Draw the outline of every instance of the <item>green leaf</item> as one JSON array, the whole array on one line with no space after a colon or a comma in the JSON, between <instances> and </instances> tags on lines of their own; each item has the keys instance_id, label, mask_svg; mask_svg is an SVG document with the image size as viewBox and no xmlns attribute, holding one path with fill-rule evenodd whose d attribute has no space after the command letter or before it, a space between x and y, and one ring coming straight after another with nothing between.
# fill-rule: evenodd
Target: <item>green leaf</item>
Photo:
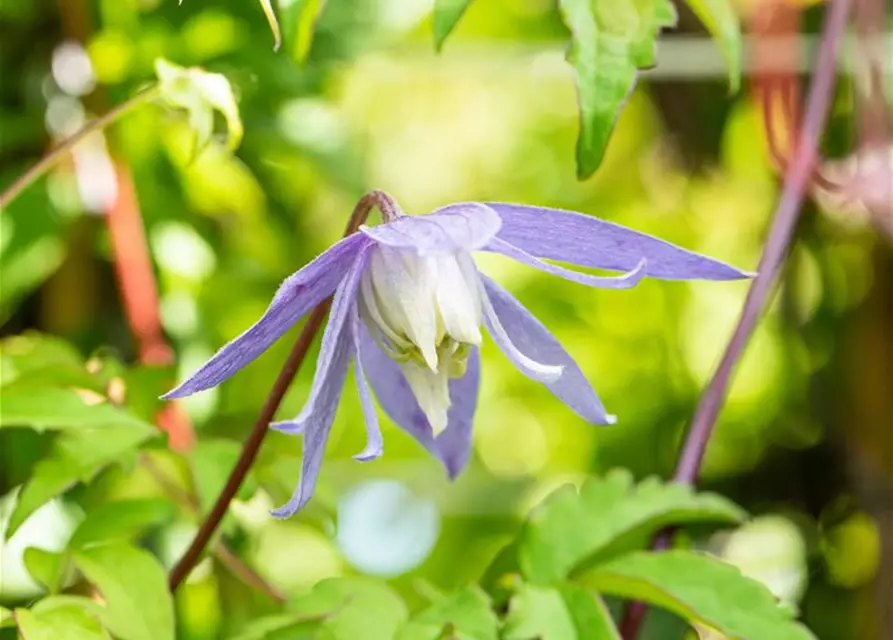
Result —
<instances>
[{"instance_id":1,"label":"green leaf","mask_svg":"<svg viewBox=\"0 0 893 640\"><path fill-rule=\"evenodd\" d=\"M528 640L533 637L542 640L620 640L620 635L606 606L599 596L575 585L564 584L554 587L539 587L531 585L522 585L512 599L503 634L504 640Z\"/></svg>"},{"instance_id":2,"label":"green leaf","mask_svg":"<svg viewBox=\"0 0 893 640\"><path fill-rule=\"evenodd\" d=\"M437 51L441 50L445 40L455 27L470 4L472 0L435 0L434 6L433 25L434 31L435 47Z\"/></svg>"},{"instance_id":3,"label":"green leaf","mask_svg":"<svg viewBox=\"0 0 893 640\"><path fill-rule=\"evenodd\" d=\"M400 627L406 620L408 615L405 603L385 583L366 578L332 578L317 583L309 594L301 598L291 607L295 613L307 616L326 615L325 619L320 625L320 636L329 640L354 640L359 637L365 640L392 640Z\"/></svg>"},{"instance_id":4,"label":"green leaf","mask_svg":"<svg viewBox=\"0 0 893 640\"><path fill-rule=\"evenodd\" d=\"M221 439L203 439L198 442L189 455L191 467L201 508L204 513L209 512L226 482L241 452L242 444L233 440ZM256 485L253 479L253 474L249 472L248 478L240 487L237 497L244 499L250 497Z\"/></svg>"},{"instance_id":5,"label":"green leaf","mask_svg":"<svg viewBox=\"0 0 893 640\"><path fill-rule=\"evenodd\" d=\"M300 64L305 61L310 51L315 30L315 26L325 4L325 0L279 0L279 7L287 51L293 60Z\"/></svg>"},{"instance_id":6,"label":"green leaf","mask_svg":"<svg viewBox=\"0 0 893 640\"><path fill-rule=\"evenodd\" d=\"M90 511L74 532L68 544L69 549L77 550L96 543L118 540L130 540L144 530L158 524L169 521L173 517L174 509L169 501L161 499L139 499L107 502Z\"/></svg>"},{"instance_id":7,"label":"green leaf","mask_svg":"<svg viewBox=\"0 0 893 640\"><path fill-rule=\"evenodd\" d=\"M85 549L74 554L74 563L100 591L106 603L103 613L103 621L112 633L123 640L174 640L175 634L173 600L168 588L166 573L154 556L145 551L126 544L114 543Z\"/></svg>"},{"instance_id":8,"label":"green leaf","mask_svg":"<svg viewBox=\"0 0 893 640\"><path fill-rule=\"evenodd\" d=\"M240 144L244 132L233 90L227 78L221 74L211 73L197 67L183 68L159 57L155 62L161 98L172 107L186 110L195 135L193 151L193 157L197 157L210 143L213 126L213 112L218 111L223 115L227 126L227 146L230 152L234 151Z\"/></svg>"},{"instance_id":9,"label":"green leaf","mask_svg":"<svg viewBox=\"0 0 893 640\"><path fill-rule=\"evenodd\" d=\"M666 526L695 522L738 523L746 516L741 509L723 497L707 493L696 494L687 486L663 483L657 479L648 479L635 486L631 475L627 471L617 470L600 479L591 479L584 483L579 493L571 484L558 489L533 511L519 538L518 561L523 575L531 582L542 584L563 579L576 569L608 555L631 537L651 534Z\"/></svg>"},{"instance_id":10,"label":"green leaf","mask_svg":"<svg viewBox=\"0 0 893 640\"><path fill-rule=\"evenodd\" d=\"M156 432L155 428L150 424L121 409L115 407L105 402L93 403L87 401L82 394L70 389L16 383L3 388L3 401L0 405L0 427L25 426L38 430L45 429L56 429L61 430L95 428L113 428L126 427L135 432Z\"/></svg>"},{"instance_id":11,"label":"green leaf","mask_svg":"<svg viewBox=\"0 0 893 640\"><path fill-rule=\"evenodd\" d=\"M566 58L576 71L580 116L580 130L577 143L577 173L581 180L592 175L603 159L611 132L624 105L635 84L638 69L653 66L655 59L655 40L661 28L675 25L676 15L670 0L559 0L560 12L572 35L571 45Z\"/></svg>"},{"instance_id":12,"label":"green leaf","mask_svg":"<svg viewBox=\"0 0 893 640\"><path fill-rule=\"evenodd\" d=\"M76 431L65 431L57 435L47 456L35 465L32 475L22 489L8 524L6 535L8 540L30 514L50 499L64 492L80 481L86 482L93 478L100 470L112 464L133 459L139 445L158 433L152 426L137 423L141 426L109 426L98 428L84 427Z\"/></svg>"},{"instance_id":13,"label":"green leaf","mask_svg":"<svg viewBox=\"0 0 893 640\"><path fill-rule=\"evenodd\" d=\"M274 51L278 51L281 45L282 39L279 24L272 6L270 0L259 0L260 4L270 26L274 39Z\"/></svg>"},{"instance_id":14,"label":"green leaf","mask_svg":"<svg viewBox=\"0 0 893 640\"><path fill-rule=\"evenodd\" d=\"M397 636L397 640L438 640L442 638L449 638L453 640L498 640L499 620L492 610L488 597L477 587L467 587L456 594L436 603L413 617L411 621L405 625Z\"/></svg>"},{"instance_id":15,"label":"green leaf","mask_svg":"<svg viewBox=\"0 0 893 640\"><path fill-rule=\"evenodd\" d=\"M10 610L4 607L0 606L0 629L12 626L15 626L15 621Z\"/></svg>"},{"instance_id":16,"label":"green leaf","mask_svg":"<svg viewBox=\"0 0 893 640\"><path fill-rule=\"evenodd\" d=\"M588 572L584 581L603 593L643 601L670 611L689 621L704 624L735 640L814 640L815 636L802 625L795 621L789 608L780 606L770 591L761 583L744 576L733 566L709 556L687 551L670 551L661 553L637 552L619 557Z\"/></svg>"},{"instance_id":17,"label":"green leaf","mask_svg":"<svg viewBox=\"0 0 893 640\"><path fill-rule=\"evenodd\" d=\"M29 547L24 550L23 558L25 566L31 577L44 585L50 592L55 593L60 589L63 574L66 567L64 554L48 551L34 547Z\"/></svg>"},{"instance_id":18,"label":"green leaf","mask_svg":"<svg viewBox=\"0 0 893 640\"><path fill-rule=\"evenodd\" d=\"M326 615L318 615L312 616L293 614L278 614L254 619L229 640L272 640L280 637L292 640L310 640L318 637L317 633L320 621L324 620Z\"/></svg>"},{"instance_id":19,"label":"green leaf","mask_svg":"<svg viewBox=\"0 0 893 640\"><path fill-rule=\"evenodd\" d=\"M728 76L730 88L734 92L738 90L740 85L742 58L742 39L740 21L733 5L729 0L685 0L689 7L698 17L718 42L728 68Z\"/></svg>"},{"instance_id":20,"label":"green leaf","mask_svg":"<svg viewBox=\"0 0 893 640\"><path fill-rule=\"evenodd\" d=\"M16 609L14 616L18 625L23 640L109 640L109 636L101 626L99 622L83 610L73 607L66 607L49 610L43 613L38 613L25 609Z\"/></svg>"}]
</instances>

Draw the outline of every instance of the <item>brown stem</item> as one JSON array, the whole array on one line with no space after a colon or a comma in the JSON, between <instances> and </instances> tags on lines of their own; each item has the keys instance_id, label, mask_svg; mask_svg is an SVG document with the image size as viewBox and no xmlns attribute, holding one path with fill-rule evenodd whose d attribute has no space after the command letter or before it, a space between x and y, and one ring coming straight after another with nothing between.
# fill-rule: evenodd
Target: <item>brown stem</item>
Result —
<instances>
[{"instance_id":1,"label":"brown stem","mask_svg":"<svg viewBox=\"0 0 893 640\"><path fill-rule=\"evenodd\" d=\"M171 591L175 591L193 568L216 530L254 461L267 432L267 428L276 413L287 390L304 361L310 346L328 311L332 301L331 297L318 305L311 313L297 341L276 380L229 476L225 485L188 549L169 574L169 586ZM368 193L359 200L352 213L344 234L345 237L355 233L366 220L372 209L376 207L381 211L383 219L388 221L401 214L396 202L384 192L376 190Z\"/></svg>"},{"instance_id":2,"label":"brown stem","mask_svg":"<svg viewBox=\"0 0 893 640\"><path fill-rule=\"evenodd\" d=\"M731 376L757 322L786 256L807 186L812 175L820 138L826 122L834 87L837 54L853 0L832 0L829 5L813 79L806 103L806 111L794 154L789 166L756 277L751 284L737 325L726 347L718 367L702 395L680 455L674 476L674 482L691 485L696 481L707 446L724 400ZM634 640L646 609L641 605L628 607L621 625L625 632L624 639ZM665 547L670 539L664 532L655 540L655 546Z\"/></svg>"}]
</instances>

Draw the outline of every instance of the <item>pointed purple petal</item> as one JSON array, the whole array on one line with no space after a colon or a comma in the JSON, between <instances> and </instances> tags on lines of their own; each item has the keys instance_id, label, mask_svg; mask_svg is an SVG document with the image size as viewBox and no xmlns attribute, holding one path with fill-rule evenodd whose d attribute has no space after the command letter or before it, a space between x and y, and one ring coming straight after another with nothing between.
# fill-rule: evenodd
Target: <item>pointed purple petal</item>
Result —
<instances>
[{"instance_id":1,"label":"pointed purple petal","mask_svg":"<svg viewBox=\"0 0 893 640\"><path fill-rule=\"evenodd\" d=\"M607 414L600 400L577 364L545 326L509 293L488 277L482 276L485 292L507 335L522 350L540 361L563 365L563 373L556 381L544 383L549 390L576 413L589 422L602 425L615 423L616 417Z\"/></svg>"},{"instance_id":2,"label":"pointed purple petal","mask_svg":"<svg viewBox=\"0 0 893 640\"><path fill-rule=\"evenodd\" d=\"M498 232L501 224L500 216L487 206L479 203L460 203L443 207L428 215L402 216L389 223L373 226L362 226L360 231L379 243L394 248L417 251L421 255L478 250L487 244Z\"/></svg>"},{"instance_id":3,"label":"pointed purple petal","mask_svg":"<svg viewBox=\"0 0 893 640\"><path fill-rule=\"evenodd\" d=\"M354 261L357 252L370 242L361 234L355 234L340 241L309 264L288 278L279 288L266 312L252 327L223 347L206 363L188 379L161 398L166 399L181 398L220 384L259 356L311 309L332 293Z\"/></svg>"},{"instance_id":4,"label":"pointed purple petal","mask_svg":"<svg viewBox=\"0 0 893 640\"><path fill-rule=\"evenodd\" d=\"M367 442L363 451L353 457L359 461L368 461L380 457L383 453L383 439L380 429L377 412L369 385L365 377L361 363L360 351L361 331L361 321L355 305L352 312L351 325L352 336L355 353L355 363L354 370L356 383L361 403L367 434Z\"/></svg>"},{"instance_id":5,"label":"pointed purple petal","mask_svg":"<svg viewBox=\"0 0 893 640\"><path fill-rule=\"evenodd\" d=\"M349 331L343 330L336 343L330 365L325 372L325 378L313 412L304 422L304 445L301 475L298 485L288 503L270 512L274 517L285 518L289 517L305 506L313 494L323 459L324 452L346 377L351 355L353 351Z\"/></svg>"},{"instance_id":6,"label":"pointed purple petal","mask_svg":"<svg viewBox=\"0 0 893 640\"><path fill-rule=\"evenodd\" d=\"M705 279L710 280L732 280L753 277L753 273L744 272L719 261L684 249L650 235L590 216L563 210L504 203L485 203L499 214L503 222L497 237L538 258L562 261L581 266L619 271L633 271L643 258L647 260L646 275L650 277L671 280Z\"/></svg>"},{"instance_id":7,"label":"pointed purple petal","mask_svg":"<svg viewBox=\"0 0 893 640\"><path fill-rule=\"evenodd\" d=\"M478 348L474 348L469 356L468 365L465 376L450 381L451 406L448 411L447 428L435 440L430 424L418 404L397 364L382 352L366 329L362 326L359 347L359 356L363 370L383 410L399 427L409 434L444 464L451 478L455 478L466 464L470 455L473 417L476 409L478 388L480 379L480 357Z\"/></svg>"},{"instance_id":8,"label":"pointed purple petal","mask_svg":"<svg viewBox=\"0 0 893 640\"><path fill-rule=\"evenodd\" d=\"M555 275L587 286L610 289L626 289L634 287L645 277L647 260L642 258L634 269L621 276L611 277L601 277L577 272L544 262L509 243L495 237L485 248L489 251L499 253L540 270L551 275Z\"/></svg>"}]
</instances>

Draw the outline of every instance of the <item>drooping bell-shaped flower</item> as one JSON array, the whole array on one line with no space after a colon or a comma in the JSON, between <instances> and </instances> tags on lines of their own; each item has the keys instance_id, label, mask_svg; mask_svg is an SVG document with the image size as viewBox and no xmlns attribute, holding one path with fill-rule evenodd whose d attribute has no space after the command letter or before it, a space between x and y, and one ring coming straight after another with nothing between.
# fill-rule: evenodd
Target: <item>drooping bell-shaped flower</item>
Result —
<instances>
[{"instance_id":1,"label":"drooping bell-shaped flower","mask_svg":"<svg viewBox=\"0 0 893 640\"><path fill-rule=\"evenodd\" d=\"M583 419L595 424L612 424L616 419L608 413L576 363L547 329L508 292L476 269L472 255L476 250L499 253L550 274L589 286L618 289L634 287L645 276L670 280L735 280L753 275L653 237L597 218L562 210L497 203L463 203L448 206L424 216L399 216L376 226L363 226L282 283L262 319L218 352L191 377L164 397L183 397L217 385L251 362L312 308L334 293L329 320L325 329L310 396L297 418L270 427L305 438L301 480L291 500L272 514L287 518L305 505L314 490L325 446L351 360L356 360L355 375L367 428L367 447L355 458L366 461L382 455L383 445L372 393L388 416L441 461L454 478L468 461L480 374L481 327L485 326L502 352L523 374L541 383ZM570 270L543 260L557 260L581 266L623 272L620 276L600 277Z\"/></svg>"}]
</instances>

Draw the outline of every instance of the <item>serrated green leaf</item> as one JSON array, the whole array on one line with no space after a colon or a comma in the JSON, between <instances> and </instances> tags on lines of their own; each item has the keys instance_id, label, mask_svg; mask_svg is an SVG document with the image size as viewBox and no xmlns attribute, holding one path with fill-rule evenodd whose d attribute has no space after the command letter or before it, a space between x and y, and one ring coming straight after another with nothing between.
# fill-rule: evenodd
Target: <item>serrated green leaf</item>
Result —
<instances>
[{"instance_id":1,"label":"serrated green leaf","mask_svg":"<svg viewBox=\"0 0 893 640\"><path fill-rule=\"evenodd\" d=\"M159 57L154 63L159 83L159 92L162 100L173 107L186 110L195 135L193 158L197 157L204 149L210 141L213 124L213 112L218 111L223 115L227 126L227 146L230 152L234 151L240 144L244 131L234 93L228 79L221 74L211 73L197 67L183 68Z\"/></svg>"},{"instance_id":2,"label":"serrated green leaf","mask_svg":"<svg viewBox=\"0 0 893 640\"><path fill-rule=\"evenodd\" d=\"M32 512L52 498L66 491L79 481L86 482L93 478L102 469L112 464L133 459L140 444L157 434L157 430L148 425L144 427L124 426L93 428L83 427L76 431L64 431L57 435L46 457L36 464L32 474L22 489L8 524L6 538L10 538Z\"/></svg>"},{"instance_id":3,"label":"serrated green leaf","mask_svg":"<svg viewBox=\"0 0 893 640\"><path fill-rule=\"evenodd\" d=\"M26 568L31 577L46 587L52 594L60 590L60 585L65 567L65 558L63 554L34 547L29 547L24 550L23 559Z\"/></svg>"},{"instance_id":4,"label":"serrated green leaf","mask_svg":"<svg viewBox=\"0 0 893 640\"><path fill-rule=\"evenodd\" d=\"M320 636L330 640L353 640L358 637L367 640L392 640L409 615L402 599L384 583L366 578L334 578L318 582L310 593L296 601L291 608L296 614L308 616L326 616L319 626Z\"/></svg>"},{"instance_id":5,"label":"serrated green leaf","mask_svg":"<svg viewBox=\"0 0 893 640\"><path fill-rule=\"evenodd\" d=\"M728 68L728 77L731 90L736 93L740 86L742 58L742 39L740 21L733 5L729 0L684 0L718 42Z\"/></svg>"},{"instance_id":6,"label":"serrated green leaf","mask_svg":"<svg viewBox=\"0 0 893 640\"><path fill-rule=\"evenodd\" d=\"M413 617L401 630L396 640L437 640L447 637L453 640L498 640L499 622L485 593L474 585L464 589L442 601L434 604Z\"/></svg>"},{"instance_id":7,"label":"serrated green leaf","mask_svg":"<svg viewBox=\"0 0 893 640\"><path fill-rule=\"evenodd\" d=\"M533 637L542 640L620 640L620 635L606 606L599 596L575 585L564 584L553 587L540 587L525 584L520 586L511 601L502 637L506 640L528 640Z\"/></svg>"},{"instance_id":8,"label":"serrated green leaf","mask_svg":"<svg viewBox=\"0 0 893 640\"><path fill-rule=\"evenodd\" d=\"M471 0L435 0L434 5L433 22L433 26L435 45L436 50L440 52L447 37L455 27L471 3Z\"/></svg>"},{"instance_id":9,"label":"serrated green leaf","mask_svg":"<svg viewBox=\"0 0 893 640\"><path fill-rule=\"evenodd\" d=\"M306 59L311 49L316 23L325 4L325 0L279 0L279 6L286 49L293 60L302 64Z\"/></svg>"},{"instance_id":10,"label":"serrated green leaf","mask_svg":"<svg viewBox=\"0 0 893 640\"><path fill-rule=\"evenodd\" d=\"M563 579L576 569L594 561L599 555L604 556L629 536L651 534L666 526L697 522L738 523L746 516L741 509L721 496L707 493L696 494L687 486L664 483L656 479L645 480L636 487L629 472L617 470L600 479L587 480L578 494L572 484L560 488L533 511L520 536L518 550L518 562L523 575L531 582L541 584Z\"/></svg>"},{"instance_id":11,"label":"serrated green leaf","mask_svg":"<svg viewBox=\"0 0 893 640\"><path fill-rule=\"evenodd\" d=\"M742 575L737 568L710 556L687 551L670 551L661 553L637 552L619 557L588 572L585 577L585 582L603 593L643 601L670 611L690 622L704 624L735 640L815 640L815 636L802 625L795 621L789 608L780 606L774 596L763 584Z\"/></svg>"},{"instance_id":12,"label":"serrated green leaf","mask_svg":"<svg viewBox=\"0 0 893 640\"><path fill-rule=\"evenodd\" d=\"M101 626L99 622L81 609L71 607L54 609L40 614L26 609L15 609L15 618L23 640L109 640L109 636Z\"/></svg>"},{"instance_id":13,"label":"serrated green leaf","mask_svg":"<svg viewBox=\"0 0 893 640\"><path fill-rule=\"evenodd\" d=\"M155 427L125 411L112 406L105 402L89 403L73 389L30 385L16 383L3 388L3 401L0 405L0 427L22 426L37 429L51 429L66 430L90 428L117 428L125 426L135 431L155 432Z\"/></svg>"},{"instance_id":14,"label":"serrated green leaf","mask_svg":"<svg viewBox=\"0 0 893 640\"><path fill-rule=\"evenodd\" d=\"M624 105L635 84L638 69L654 65L655 40L660 29L675 24L676 15L670 0L558 0L562 18L572 34L571 45L566 58L576 71L580 118L580 130L577 143L577 172L581 180L592 175L603 159L611 132Z\"/></svg>"},{"instance_id":15,"label":"serrated green leaf","mask_svg":"<svg viewBox=\"0 0 893 640\"><path fill-rule=\"evenodd\" d=\"M90 511L74 532L68 544L69 549L76 550L81 549L89 545L104 542L129 540L148 528L171 519L174 513L173 505L169 501L160 499L140 499L117 501L105 503Z\"/></svg>"},{"instance_id":16,"label":"serrated green leaf","mask_svg":"<svg viewBox=\"0 0 893 640\"><path fill-rule=\"evenodd\" d=\"M167 585L166 573L154 556L145 551L126 544L113 543L81 550L73 555L75 564L100 591L106 603L102 618L105 624L114 635L124 640L174 640L175 634L173 601Z\"/></svg>"}]
</instances>

